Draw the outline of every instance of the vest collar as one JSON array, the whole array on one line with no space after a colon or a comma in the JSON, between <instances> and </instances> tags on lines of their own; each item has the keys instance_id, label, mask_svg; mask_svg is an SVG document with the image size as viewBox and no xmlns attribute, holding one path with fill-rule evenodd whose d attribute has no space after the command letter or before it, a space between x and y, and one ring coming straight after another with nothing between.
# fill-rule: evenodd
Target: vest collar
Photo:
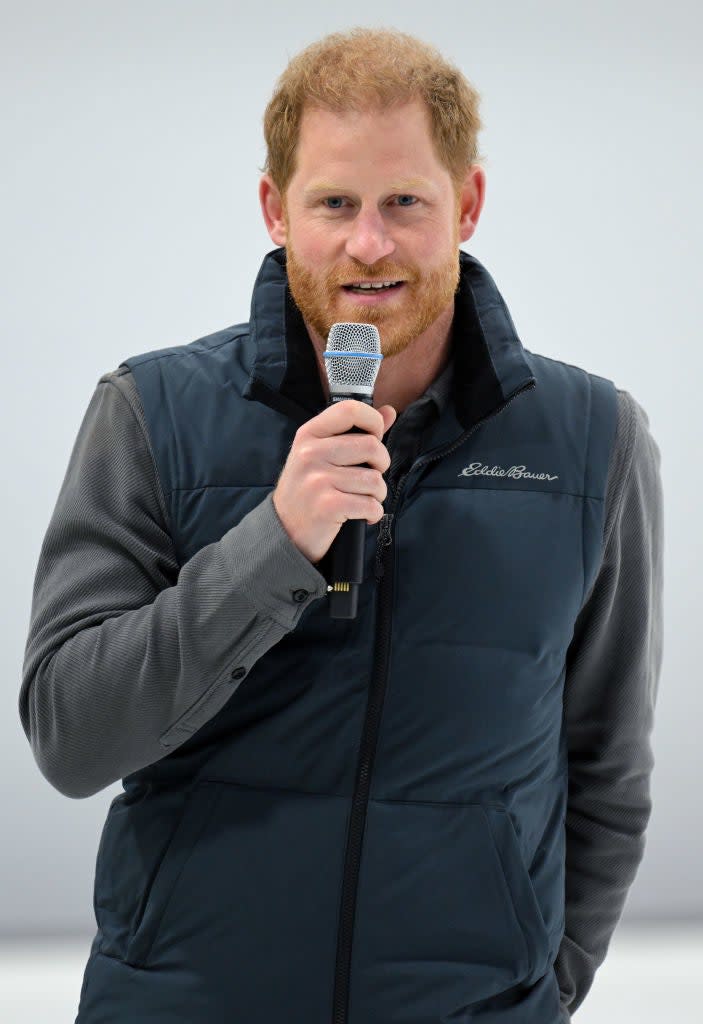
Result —
<instances>
[{"instance_id":1,"label":"vest collar","mask_svg":"<svg viewBox=\"0 0 703 1024\"><path fill-rule=\"evenodd\" d=\"M452 393L454 413L463 429L467 429L535 379L507 307L491 276L478 260L460 249L460 280L456 295L452 339L454 366ZM293 300L287 285L285 248L278 248L265 255L254 286L251 306L250 331L256 353L244 397L262 402L301 424L324 409L326 405L314 350L300 312Z\"/></svg>"}]
</instances>

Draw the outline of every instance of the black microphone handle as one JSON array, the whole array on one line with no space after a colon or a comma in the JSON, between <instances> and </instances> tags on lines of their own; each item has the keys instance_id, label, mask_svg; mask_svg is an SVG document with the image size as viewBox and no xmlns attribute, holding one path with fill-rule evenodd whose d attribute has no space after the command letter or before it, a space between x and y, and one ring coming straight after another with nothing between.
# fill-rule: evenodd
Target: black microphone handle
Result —
<instances>
[{"instance_id":1,"label":"black microphone handle","mask_svg":"<svg viewBox=\"0 0 703 1024\"><path fill-rule=\"evenodd\" d=\"M330 547L330 568L332 587L328 592L329 616L336 619L352 619L356 617L358 605L358 588L364 577L364 556L367 521L363 519L349 519L342 524ZM374 404L372 396L346 395L334 398L330 404L349 398L353 398L370 405ZM346 433L367 433L362 428L354 426ZM372 468L369 464L362 462L361 467Z\"/></svg>"}]
</instances>

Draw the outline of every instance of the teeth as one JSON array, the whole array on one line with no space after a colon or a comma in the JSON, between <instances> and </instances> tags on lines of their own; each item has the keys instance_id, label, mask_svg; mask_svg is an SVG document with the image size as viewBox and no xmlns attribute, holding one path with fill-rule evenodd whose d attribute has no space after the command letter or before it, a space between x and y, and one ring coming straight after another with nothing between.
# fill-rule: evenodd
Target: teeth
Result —
<instances>
[{"instance_id":1,"label":"teeth","mask_svg":"<svg viewBox=\"0 0 703 1024\"><path fill-rule=\"evenodd\" d=\"M356 283L350 286L352 287L368 290L373 289L379 290L380 289L389 287L400 282L381 282L376 284L372 283Z\"/></svg>"}]
</instances>

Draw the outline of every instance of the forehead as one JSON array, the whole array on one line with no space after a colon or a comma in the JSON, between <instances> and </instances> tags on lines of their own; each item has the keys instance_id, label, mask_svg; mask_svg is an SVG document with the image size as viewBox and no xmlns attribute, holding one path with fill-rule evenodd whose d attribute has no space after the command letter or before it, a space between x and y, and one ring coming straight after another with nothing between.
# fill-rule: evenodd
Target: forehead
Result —
<instances>
[{"instance_id":1,"label":"forehead","mask_svg":"<svg viewBox=\"0 0 703 1024\"><path fill-rule=\"evenodd\" d=\"M422 101L414 100L385 109L352 110L339 112L317 107L307 107L302 114L296 157L296 170L293 178L303 183L313 177L334 180L349 174L391 174L408 178L427 178L439 184L450 178L449 173L439 160L433 143L429 112Z\"/></svg>"}]
</instances>

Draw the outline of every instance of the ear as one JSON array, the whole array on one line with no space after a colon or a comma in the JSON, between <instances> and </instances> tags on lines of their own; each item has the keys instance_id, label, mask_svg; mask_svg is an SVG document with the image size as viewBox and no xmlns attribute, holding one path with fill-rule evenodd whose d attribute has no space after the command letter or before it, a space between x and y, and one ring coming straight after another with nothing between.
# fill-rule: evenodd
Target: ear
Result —
<instances>
[{"instance_id":1,"label":"ear","mask_svg":"<svg viewBox=\"0 0 703 1024\"><path fill-rule=\"evenodd\" d=\"M259 185L259 199L267 230L272 240L279 246L286 246L286 229L283 211L283 203L278 189L269 174L262 174Z\"/></svg>"},{"instance_id":2,"label":"ear","mask_svg":"<svg viewBox=\"0 0 703 1024\"><path fill-rule=\"evenodd\" d=\"M484 203L486 179L484 169L478 164L472 164L467 173L459 197L459 237L461 242L467 241L474 233Z\"/></svg>"}]
</instances>

